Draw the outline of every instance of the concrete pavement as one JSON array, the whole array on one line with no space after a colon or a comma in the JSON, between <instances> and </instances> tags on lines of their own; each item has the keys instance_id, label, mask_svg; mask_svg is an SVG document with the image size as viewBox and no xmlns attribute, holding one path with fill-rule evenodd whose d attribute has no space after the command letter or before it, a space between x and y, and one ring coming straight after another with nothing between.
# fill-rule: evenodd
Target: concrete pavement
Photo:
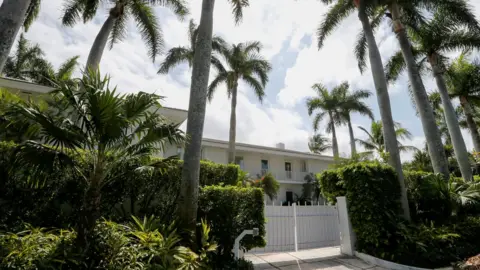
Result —
<instances>
[{"instance_id":1,"label":"concrete pavement","mask_svg":"<svg viewBox=\"0 0 480 270\"><path fill-rule=\"evenodd\" d=\"M254 254L246 254L245 258L253 262L256 270L317 270L321 269L336 270L356 270L361 269L382 270L386 270L386 269L369 264L357 258L341 255L339 247L330 247L326 248L322 248L298 251L299 252L283 252Z\"/></svg>"}]
</instances>

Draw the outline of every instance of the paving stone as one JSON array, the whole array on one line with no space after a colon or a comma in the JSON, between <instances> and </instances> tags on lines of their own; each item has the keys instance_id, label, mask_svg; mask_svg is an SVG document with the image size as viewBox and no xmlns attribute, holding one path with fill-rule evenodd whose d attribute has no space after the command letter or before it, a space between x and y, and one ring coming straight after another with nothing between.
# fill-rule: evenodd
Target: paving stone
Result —
<instances>
[{"instance_id":1,"label":"paving stone","mask_svg":"<svg viewBox=\"0 0 480 270\"><path fill-rule=\"evenodd\" d=\"M280 266L284 266L298 264L298 259L292 256L287 253L273 253L269 254L262 254L257 255L259 258L272 265L276 267Z\"/></svg>"},{"instance_id":2,"label":"paving stone","mask_svg":"<svg viewBox=\"0 0 480 270\"><path fill-rule=\"evenodd\" d=\"M340 258L334 259L344 264L354 266L360 269L369 269L375 266L370 264L369 264L359 259L351 257L347 257L349 258Z\"/></svg>"}]
</instances>

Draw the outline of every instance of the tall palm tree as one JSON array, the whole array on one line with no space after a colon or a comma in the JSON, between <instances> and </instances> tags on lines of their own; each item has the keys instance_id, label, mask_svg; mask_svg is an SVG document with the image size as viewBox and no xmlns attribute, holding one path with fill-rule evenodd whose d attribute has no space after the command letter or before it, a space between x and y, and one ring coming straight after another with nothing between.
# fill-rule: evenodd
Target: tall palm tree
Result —
<instances>
[{"instance_id":1,"label":"tall palm tree","mask_svg":"<svg viewBox=\"0 0 480 270\"><path fill-rule=\"evenodd\" d=\"M97 69L108 41L111 50L114 44L121 41L125 38L127 29L127 19L132 16L137 24L137 27L148 49L148 54L151 59L155 61L156 56L162 52L164 42L160 25L154 11L153 6L157 4L171 8L175 15L182 19L188 14L188 9L184 0L115 0L107 2L111 5L109 11L109 15L96 37L89 54L86 67L95 70ZM62 18L62 23L67 26L73 26L77 21L81 19L86 22L94 18L99 8L100 3L106 1L98 0L67 0L64 9L64 14Z\"/></svg>"},{"instance_id":2,"label":"tall palm tree","mask_svg":"<svg viewBox=\"0 0 480 270\"><path fill-rule=\"evenodd\" d=\"M3 69L14 43L16 37L22 25L26 32L37 17L39 13L41 0L4 0L0 8L0 25L2 26L0 29L0 74L2 73Z\"/></svg>"},{"instance_id":3,"label":"tall palm tree","mask_svg":"<svg viewBox=\"0 0 480 270\"><path fill-rule=\"evenodd\" d=\"M319 154L332 148L332 145L327 137L322 134L315 134L313 137L309 138L308 146L311 152L317 154Z\"/></svg>"},{"instance_id":4,"label":"tall palm tree","mask_svg":"<svg viewBox=\"0 0 480 270\"><path fill-rule=\"evenodd\" d=\"M440 133L442 137L445 141L445 145L451 145L452 141L447 126L443 108L442 106L442 102L440 94L437 92L431 92L428 96L430 102L435 116L437 125L439 128ZM458 115L455 109L455 115L458 116Z\"/></svg>"},{"instance_id":5,"label":"tall palm tree","mask_svg":"<svg viewBox=\"0 0 480 270\"><path fill-rule=\"evenodd\" d=\"M164 74L168 73L170 69L183 62L187 62L190 68L192 66L195 53L195 46L197 38L198 32L198 27L192 19L191 19L189 24L188 35L190 43L189 47L185 47L181 46L172 48L168 51L167 55L162 63L158 72L160 74ZM212 40L212 49L214 52L218 52L227 45L225 42L220 36L213 35ZM212 54L212 63L218 63L219 61L217 57Z\"/></svg>"},{"instance_id":6,"label":"tall palm tree","mask_svg":"<svg viewBox=\"0 0 480 270\"><path fill-rule=\"evenodd\" d=\"M376 153L380 155L386 154L385 142L383 132L383 126L382 122L378 121L373 121L369 131L363 127L359 126L359 129L363 131L367 136L367 140L357 139L355 140L368 151L363 153L370 155ZM397 139L397 143L400 151L405 151L418 150L413 146L403 145L398 139L411 139L412 134L406 129L401 127L400 123L395 123L395 131Z\"/></svg>"},{"instance_id":7,"label":"tall palm tree","mask_svg":"<svg viewBox=\"0 0 480 270\"><path fill-rule=\"evenodd\" d=\"M368 16L372 14L370 6L372 1L366 0L355 0L355 2L347 0L336 0L334 5L325 16L318 29L318 45L319 49L322 47L325 39L343 19L347 17L357 8L358 12L358 17L362 25L364 36L366 46L362 46L365 52L368 47L368 54L380 112L382 122L386 127L383 129L386 149L389 154L389 162L396 172L401 190L401 203L404 217L410 221L410 213L406 191L399 150L395 133L394 123L391 110L390 98L389 98L387 82L385 78L381 56L377 45L372 27L375 22L371 23ZM334 2L331 0L322 0L323 3L328 4Z\"/></svg>"},{"instance_id":8,"label":"tall palm tree","mask_svg":"<svg viewBox=\"0 0 480 270\"><path fill-rule=\"evenodd\" d=\"M341 88L340 99L341 99L340 112L341 118L347 123L349 130L350 141L351 147L351 156L352 158L357 154L353 129L351 121L351 113L359 113L362 115L368 116L371 120L374 120L373 114L370 107L360 100L367 98L371 96L371 92L367 90L358 90L354 92L348 92L349 85L345 82L346 87Z\"/></svg>"},{"instance_id":9,"label":"tall palm tree","mask_svg":"<svg viewBox=\"0 0 480 270\"><path fill-rule=\"evenodd\" d=\"M342 104L342 95L344 91L343 89L348 88L348 83L343 83L333 88L331 92L320 83L317 83L312 86L312 89L316 91L317 96L308 98L306 102L308 113L311 116L315 110L321 110L315 116L313 122L313 127L316 132L319 128L320 122L328 115L328 122L326 131L329 133L332 133L332 146L334 158L339 159L339 152L335 124L340 124L341 120L339 112L340 108Z\"/></svg>"},{"instance_id":10,"label":"tall palm tree","mask_svg":"<svg viewBox=\"0 0 480 270\"><path fill-rule=\"evenodd\" d=\"M162 150L167 143L173 144L182 143L184 139L183 132L178 129L178 125L165 123L158 112L160 96L141 92L135 94L121 95L109 86L109 78L103 78L93 72L86 75L75 84L62 83L50 96L49 104L50 110L42 110L36 102L30 101L12 104L8 111L10 115L15 114L23 117L38 126L38 140L29 140L18 145L15 160L20 165L29 166L31 173L39 173L47 171L56 164L73 170L79 173L87 185L77 226L79 244L88 246L88 237L93 230L95 223L100 217L101 192L104 185L120 176L115 168L126 162L147 156ZM73 156L80 157L86 162L91 162L91 166L84 166L76 162Z\"/></svg>"},{"instance_id":11,"label":"tall palm tree","mask_svg":"<svg viewBox=\"0 0 480 270\"><path fill-rule=\"evenodd\" d=\"M180 223L184 228L195 229L198 201L198 192L201 150L207 98L210 69L212 50L213 16L214 6L215 0L202 0L201 17L195 47L195 53L192 66L192 72L186 134L189 139L185 147L184 162L182 169L182 175L181 188L177 208ZM243 8L249 5L249 0L229 0L236 23L240 22L243 16Z\"/></svg>"},{"instance_id":12,"label":"tall palm tree","mask_svg":"<svg viewBox=\"0 0 480 270\"><path fill-rule=\"evenodd\" d=\"M463 52L450 66L446 72L447 74L447 82L449 93L452 98L458 98L459 100L465 116L466 123L471 134L474 147L476 152L480 152L480 134L478 130L478 126L475 120L475 114L473 110L472 105L480 104L480 63L469 63L466 57L469 56Z\"/></svg>"},{"instance_id":13,"label":"tall palm tree","mask_svg":"<svg viewBox=\"0 0 480 270\"><path fill-rule=\"evenodd\" d=\"M425 66L428 61L436 81L442 104L444 117L460 169L465 180L470 180L472 176L471 168L468 156L468 152L461 132L456 113L449 96L447 87L444 76L447 58L446 53L460 49L469 49L480 48L480 38L474 31L466 29L455 20L451 18L443 12L436 12L430 22L417 25L407 25L413 44L413 53L419 70L426 70ZM401 52L397 52L392 58L387 65L387 77L396 79L401 71L404 70L406 65Z\"/></svg>"},{"instance_id":14,"label":"tall palm tree","mask_svg":"<svg viewBox=\"0 0 480 270\"><path fill-rule=\"evenodd\" d=\"M253 42L247 42L225 47L219 51L228 65L229 70L219 61L212 62L218 73L214 80L210 84L208 88L208 98L211 102L215 91L221 84L225 83L227 87L227 91L228 95L231 99L231 112L230 121L229 140L228 163L234 163L235 159L236 123L236 112L238 89L238 83L240 79L252 88L257 98L262 101L265 94L264 90L268 79L268 73L271 69L270 63L259 55L262 45L258 41Z\"/></svg>"},{"instance_id":15,"label":"tall palm tree","mask_svg":"<svg viewBox=\"0 0 480 270\"><path fill-rule=\"evenodd\" d=\"M66 60L56 72L52 64L45 60L43 51L37 44L31 45L22 33L18 42L17 49L12 56L8 57L3 73L7 77L30 81L47 86L54 86L54 84L61 81L65 82L71 80L73 74L78 64L78 60L79 56L75 56Z\"/></svg>"}]
</instances>

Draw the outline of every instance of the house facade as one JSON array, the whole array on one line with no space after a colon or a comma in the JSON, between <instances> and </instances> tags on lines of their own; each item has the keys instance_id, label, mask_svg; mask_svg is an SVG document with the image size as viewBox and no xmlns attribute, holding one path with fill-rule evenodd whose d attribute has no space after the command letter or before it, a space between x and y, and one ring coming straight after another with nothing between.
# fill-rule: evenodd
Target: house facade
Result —
<instances>
[{"instance_id":1,"label":"house facade","mask_svg":"<svg viewBox=\"0 0 480 270\"><path fill-rule=\"evenodd\" d=\"M266 198L267 202L276 204L292 202L302 195L302 189L306 176L311 173L315 174L327 169L329 165L333 163L332 157L297 151L286 149L284 143L279 143L274 147L270 147L241 143L236 143L236 152L235 163L239 165L242 170L247 172L251 177L256 178L270 172L280 184L276 199L272 202L269 198ZM204 138L202 142L202 146L201 159L223 164L227 164L228 156L228 141L224 141L212 139ZM183 157L184 150L182 146L170 146L163 152L164 157L175 156Z\"/></svg>"}]
</instances>

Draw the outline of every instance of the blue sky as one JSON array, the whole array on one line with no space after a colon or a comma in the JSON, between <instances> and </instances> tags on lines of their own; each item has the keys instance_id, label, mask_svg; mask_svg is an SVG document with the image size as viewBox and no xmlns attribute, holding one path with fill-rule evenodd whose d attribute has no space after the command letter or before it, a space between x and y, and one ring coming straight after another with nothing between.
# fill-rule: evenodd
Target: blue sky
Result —
<instances>
[{"instance_id":1,"label":"blue sky","mask_svg":"<svg viewBox=\"0 0 480 270\"><path fill-rule=\"evenodd\" d=\"M230 43L258 40L264 45L263 55L271 61L273 68L266 91L267 95L263 103L257 101L251 89L240 83L237 117L237 140L241 142L272 146L283 141L288 149L307 151L308 137L314 134L305 106L305 99L315 94L310 87L318 81L329 87L348 80L352 89L368 89L374 92L370 71L360 74L353 53L354 40L360 29L360 23L355 15L349 16L327 40L321 51L317 49L316 29L328 7L315 0L251 0L251 5L245 11L243 22L236 27L227 1L216 1L214 25L214 32L222 36ZM104 53L101 65L101 72L110 74L119 91L128 92L145 91L158 93L166 97L164 105L187 109L190 79L190 68L183 64L167 75L155 74L164 56L159 56L155 63L148 59L146 50L133 22L129 22L129 31L125 40ZM107 15L106 6L97 15L94 20L86 24L80 23L72 28L63 27L60 23L62 0L43 0L39 18L27 34L27 39L40 44L49 60L56 66L69 57L80 54L80 62L85 63L92 43ZM408 95L408 82L405 75L389 89L394 120L410 130L414 136L408 143L422 148L424 144L423 130ZM190 2L191 16L181 23L168 9L160 7L156 8L166 43L165 50L177 45L188 45L187 30L189 18L199 21L201 0L194 0ZM205 137L228 140L230 104L224 87L217 91L215 98L208 106L205 128ZM396 39L387 25L383 25L375 34L384 62L398 49ZM340 152L346 154L350 153L347 127L338 127ZM353 119L354 125L368 127L371 120L354 114ZM375 95L368 100L376 119L380 119ZM425 78L427 91L435 90L435 85L431 78ZM470 1L476 14L480 19L480 2ZM470 136L465 130L464 135L468 149L472 148ZM411 158L412 153L403 153L403 160ZM355 136L366 137L355 127ZM320 129L324 133L324 123Z\"/></svg>"}]
</instances>

